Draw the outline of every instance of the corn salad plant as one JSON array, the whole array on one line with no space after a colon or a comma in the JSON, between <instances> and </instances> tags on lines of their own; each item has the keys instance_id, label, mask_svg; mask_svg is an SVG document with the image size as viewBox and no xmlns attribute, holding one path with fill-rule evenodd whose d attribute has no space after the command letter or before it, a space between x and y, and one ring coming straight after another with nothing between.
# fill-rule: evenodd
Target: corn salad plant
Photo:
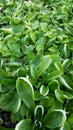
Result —
<instances>
[{"instance_id":1,"label":"corn salad plant","mask_svg":"<svg viewBox=\"0 0 73 130\"><path fill-rule=\"evenodd\" d=\"M14 129L17 130L73 130L73 1L71 0L33 0L29 1L21 0L0 0L0 127L4 126L4 121L1 114L3 110L9 114L11 124L12 123L17 122ZM1 128L2 130L9 129L13 129L11 128Z\"/></svg>"}]
</instances>

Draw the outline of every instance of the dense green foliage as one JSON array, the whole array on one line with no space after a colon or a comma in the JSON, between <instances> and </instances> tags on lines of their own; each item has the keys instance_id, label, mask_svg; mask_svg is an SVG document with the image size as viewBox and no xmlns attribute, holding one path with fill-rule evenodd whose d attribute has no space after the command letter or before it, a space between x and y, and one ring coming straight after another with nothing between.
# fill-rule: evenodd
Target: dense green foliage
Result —
<instances>
[{"instance_id":1,"label":"dense green foliage","mask_svg":"<svg viewBox=\"0 0 73 130\"><path fill-rule=\"evenodd\" d=\"M23 0L1 0L0 3L0 109L6 111L11 112L11 122L19 121L14 130L73 130L73 1L71 0L32 0L27 2Z\"/></svg>"}]
</instances>

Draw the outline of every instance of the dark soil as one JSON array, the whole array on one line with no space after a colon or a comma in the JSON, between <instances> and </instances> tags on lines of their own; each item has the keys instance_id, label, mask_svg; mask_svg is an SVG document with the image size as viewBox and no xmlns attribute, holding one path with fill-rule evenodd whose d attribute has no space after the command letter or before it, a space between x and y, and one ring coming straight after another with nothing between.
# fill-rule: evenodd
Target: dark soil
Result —
<instances>
[{"instance_id":1,"label":"dark soil","mask_svg":"<svg viewBox=\"0 0 73 130\"><path fill-rule=\"evenodd\" d=\"M10 117L10 112L2 111L1 110L0 114L3 121L2 126L8 128L15 128L15 127L17 123L18 122L11 122Z\"/></svg>"}]
</instances>

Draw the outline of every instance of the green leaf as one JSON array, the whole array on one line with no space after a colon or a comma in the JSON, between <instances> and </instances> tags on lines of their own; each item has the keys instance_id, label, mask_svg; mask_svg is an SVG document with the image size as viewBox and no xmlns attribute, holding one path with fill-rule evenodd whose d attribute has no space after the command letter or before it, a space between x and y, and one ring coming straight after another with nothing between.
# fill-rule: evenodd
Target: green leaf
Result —
<instances>
[{"instance_id":1,"label":"green leaf","mask_svg":"<svg viewBox=\"0 0 73 130\"><path fill-rule=\"evenodd\" d=\"M67 100L73 99L73 94L72 94L68 92L64 92L64 98L69 99Z\"/></svg>"},{"instance_id":2,"label":"green leaf","mask_svg":"<svg viewBox=\"0 0 73 130\"><path fill-rule=\"evenodd\" d=\"M49 92L49 87L42 85L40 88L40 94L44 96L46 96Z\"/></svg>"},{"instance_id":3,"label":"green leaf","mask_svg":"<svg viewBox=\"0 0 73 130\"><path fill-rule=\"evenodd\" d=\"M64 60L64 62L62 64L63 68L66 70L70 65L71 64L70 59L68 59Z\"/></svg>"},{"instance_id":4,"label":"green leaf","mask_svg":"<svg viewBox=\"0 0 73 130\"><path fill-rule=\"evenodd\" d=\"M70 130L70 127L68 123L66 121L64 124L60 129L61 130Z\"/></svg>"},{"instance_id":5,"label":"green leaf","mask_svg":"<svg viewBox=\"0 0 73 130\"><path fill-rule=\"evenodd\" d=\"M1 28L1 29L4 33L5 34L13 34L13 32L12 28Z\"/></svg>"},{"instance_id":6,"label":"green leaf","mask_svg":"<svg viewBox=\"0 0 73 130\"><path fill-rule=\"evenodd\" d=\"M11 91L15 89L15 80L14 79L10 79L6 78L7 79L2 80L0 88L1 93L2 92L6 92Z\"/></svg>"},{"instance_id":7,"label":"green leaf","mask_svg":"<svg viewBox=\"0 0 73 130\"><path fill-rule=\"evenodd\" d=\"M21 38L21 42L24 46L25 45L29 42L29 37L30 36L26 35L25 36Z\"/></svg>"},{"instance_id":8,"label":"green leaf","mask_svg":"<svg viewBox=\"0 0 73 130\"><path fill-rule=\"evenodd\" d=\"M73 113L71 113L71 114L68 118L68 123L73 130Z\"/></svg>"},{"instance_id":9,"label":"green leaf","mask_svg":"<svg viewBox=\"0 0 73 130\"><path fill-rule=\"evenodd\" d=\"M65 54L63 54L65 58L69 57L70 52L68 44L64 44L63 53Z\"/></svg>"},{"instance_id":10,"label":"green leaf","mask_svg":"<svg viewBox=\"0 0 73 130\"><path fill-rule=\"evenodd\" d=\"M44 47L46 40L44 37L40 37L36 42L35 44L37 52L40 54L40 52L44 50Z\"/></svg>"},{"instance_id":11,"label":"green leaf","mask_svg":"<svg viewBox=\"0 0 73 130\"><path fill-rule=\"evenodd\" d=\"M62 126L66 119L66 115L65 111L58 109L60 110L55 110L51 112L48 112L44 119L44 123L45 127L53 129L53 128L57 128Z\"/></svg>"},{"instance_id":12,"label":"green leaf","mask_svg":"<svg viewBox=\"0 0 73 130\"><path fill-rule=\"evenodd\" d=\"M58 100L62 103L64 103L64 95L62 91L58 89L55 90L55 95L57 99Z\"/></svg>"},{"instance_id":13,"label":"green leaf","mask_svg":"<svg viewBox=\"0 0 73 130\"><path fill-rule=\"evenodd\" d=\"M31 40L35 43L36 39L36 36L34 32L31 32L30 35Z\"/></svg>"},{"instance_id":14,"label":"green leaf","mask_svg":"<svg viewBox=\"0 0 73 130\"><path fill-rule=\"evenodd\" d=\"M40 26L43 32L46 32L47 30L47 23L46 22L42 22L41 24L40 22Z\"/></svg>"},{"instance_id":15,"label":"green leaf","mask_svg":"<svg viewBox=\"0 0 73 130\"><path fill-rule=\"evenodd\" d=\"M49 56L52 58L52 62L55 63L60 63L61 61L61 57L57 54L53 54Z\"/></svg>"},{"instance_id":16,"label":"green leaf","mask_svg":"<svg viewBox=\"0 0 73 130\"><path fill-rule=\"evenodd\" d=\"M52 101L52 105L54 101L53 98L51 98L47 96L44 96L40 98L40 103L44 108L48 108L48 106L51 106L50 101Z\"/></svg>"},{"instance_id":17,"label":"green leaf","mask_svg":"<svg viewBox=\"0 0 73 130\"><path fill-rule=\"evenodd\" d=\"M63 75L59 77L59 79L61 83L62 84L66 87L71 90L73 89L73 84L71 80L70 81L70 77L69 79L66 75Z\"/></svg>"},{"instance_id":18,"label":"green leaf","mask_svg":"<svg viewBox=\"0 0 73 130\"><path fill-rule=\"evenodd\" d=\"M1 81L9 75L4 71L4 70L0 68L0 81Z\"/></svg>"},{"instance_id":19,"label":"green leaf","mask_svg":"<svg viewBox=\"0 0 73 130\"><path fill-rule=\"evenodd\" d=\"M1 117L0 118L0 126L3 122L3 121Z\"/></svg>"},{"instance_id":20,"label":"green leaf","mask_svg":"<svg viewBox=\"0 0 73 130\"><path fill-rule=\"evenodd\" d=\"M55 70L55 71L47 75L46 80L49 81L57 78L61 76L62 75L62 71Z\"/></svg>"},{"instance_id":21,"label":"green leaf","mask_svg":"<svg viewBox=\"0 0 73 130\"><path fill-rule=\"evenodd\" d=\"M49 81L53 80L60 77L61 76L63 72L59 70L56 70L52 72L47 75L46 78L42 81L43 83Z\"/></svg>"},{"instance_id":22,"label":"green leaf","mask_svg":"<svg viewBox=\"0 0 73 130\"><path fill-rule=\"evenodd\" d=\"M15 128L15 130L31 130L29 129L34 130L34 127L32 122L31 119L28 118L28 119L23 120L18 123Z\"/></svg>"},{"instance_id":23,"label":"green leaf","mask_svg":"<svg viewBox=\"0 0 73 130\"><path fill-rule=\"evenodd\" d=\"M10 63L6 63L3 65L14 67L18 67L22 66L22 64L18 62L8 62Z\"/></svg>"},{"instance_id":24,"label":"green leaf","mask_svg":"<svg viewBox=\"0 0 73 130\"><path fill-rule=\"evenodd\" d=\"M58 80L56 79L54 79L50 81L49 84L49 89L51 92L51 93L55 91L55 89L59 89L60 84Z\"/></svg>"},{"instance_id":25,"label":"green leaf","mask_svg":"<svg viewBox=\"0 0 73 130\"><path fill-rule=\"evenodd\" d=\"M37 73L39 77L48 67L49 67L51 63L51 59L49 55L45 55L47 56L43 56L43 57L40 64L37 66Z\"/></svg>"},{"instance_id":26,"label":"green leaf","mask_svg":"<svg viewBox=\"0 0 73 130\"><path fill-rule=\"evenodd\" d=\"M21 78L18 78L16 83L16 87L18 94L21 99L25 104L27 107L33 111L34 107L34 92L32 84L28 81L29 80L23 77L19 77Z\"/></svg>"},{"instance_id":27,"label":"green leaf","mask_svg":"<svg viewBox=\"0 0 73 130\"><path fill-rule=\"evenodd\" d=\"M11 106L11 111L14 113L16 113L19 109L21 105L21 101L20 98L19 98L17 93L15 93L12 98L12 100L10 104Z\"/></svg>"},{"instance_id":28,"label":"green leaf","mask_svg":"<svg viewBox=\"0 0 73 130\"><path fill-rule=\"evenodd\" d=\"M70 116L73 112L73 0L0 0L0 107L1 111L6 111L10 113L11 117L11 122L19 122L23 119L30 118L33 122L35 130L58 130L63 129L68 127L68 122L72 130L73 128L73 123L72 116L69 123L68 120ZM58 116L58 121L56 121L57 117L53 120L52 125L50 122L48 127L45 128L44 120L46 113L49 111L50 116L48 117L53 119L50 113L56 113L55 109L66 110L67 116L67 123L64 122L61 127L58 123L62 116ZM44 115L41 114L42 108L37 106L42 106L44 109ZM36 117L34 116L34 112L37 107ZM49 127L53 127L55 123L57 124L56 128L50 128ZM62 114L63 115L61 111L57 111L58 115ZM40 122L35 118L39 118ZM51 120L47 118L47 122Z\"/></svg>"},{"instance_id":29,"label":"green leaf","mask_svg":"<svg viewBox=\"0 0 73 130\"><path fill-rule=\"evenodd\" d=\"M41 96L39 92L40 91L35 91L34 94L34 100L36 101L40 100Z\"/></svg>"},{"instance_id":30,"label":"green leaf","mask_svg":"<svg viewBox=\"0 0 73 130\"><path fill-rule=\"evenodd\" d=\"M36 67L33 63L30 67L30 72L33 78L36 80L38 77L36 69Z\"/></svg>"},{"instance_id":31,"label":"green leaf","mask_svg":"<svg viewBox=\"0 0 73 130\"><path fill-rule=\"evenodd\" d=\"M1 94L0 95L0 108L6 111L10 111L14 113L18 111L20 107L21 103L21 102L20 98L19 98L17 93L13 92L7 92L9 93Z\"/></svg>"},{"instance_id":32,"label":"green leaf","mask_svg":"<svg viewBox=\"0 0 73 130\"><path fill-rule=\"evenodd\" d=\"M11 113L10 116L11 122L17 122L18 120L18 123L21 119L22 121L23 116L22 118L21 113L20 109L18 109L20 110L15 113Z\"/></svg>"},{"instance_id":33,"label":"green leaf","mask_svg":"<svg viewBox=\"0 0 73 130\"><path fill-rule=\"evenodd\" d=\"M43 118L44 112L44 107L41 105L37 105L35 108L34 113L35 119L42 121L41 120L42 116Z\"/></svg>"},{"instance_id":34,"label":"green leaf","mask_svg":"<svg viewBox=\"0 0 73 130\"><path fill-rule=\"evenodd\" d=\"M23 119L26 114L28 110L28 109L24 103L23 103L20 109L20 112Z\"/></svg>"}]
</instances>

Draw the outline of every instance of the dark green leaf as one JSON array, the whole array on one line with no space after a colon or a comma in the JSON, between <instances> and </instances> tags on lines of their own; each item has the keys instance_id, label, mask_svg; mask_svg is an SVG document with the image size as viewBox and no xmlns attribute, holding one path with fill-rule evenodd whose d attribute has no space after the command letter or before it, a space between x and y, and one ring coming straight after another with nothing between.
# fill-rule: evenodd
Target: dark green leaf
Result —
<instances>
[{"instance_id":1,"label":"dark green leaf","mask_svg":"<svg viewBox=\"0 0 73 130\"><path fill-rule=\"evenodd\" d=\"M56 128L62 126L66 119L66 115L65 111L61 110L55 110L51 112L48 112L46 116L45 115L44 124L47 128Z\"/></svg>"}]
</instances>

